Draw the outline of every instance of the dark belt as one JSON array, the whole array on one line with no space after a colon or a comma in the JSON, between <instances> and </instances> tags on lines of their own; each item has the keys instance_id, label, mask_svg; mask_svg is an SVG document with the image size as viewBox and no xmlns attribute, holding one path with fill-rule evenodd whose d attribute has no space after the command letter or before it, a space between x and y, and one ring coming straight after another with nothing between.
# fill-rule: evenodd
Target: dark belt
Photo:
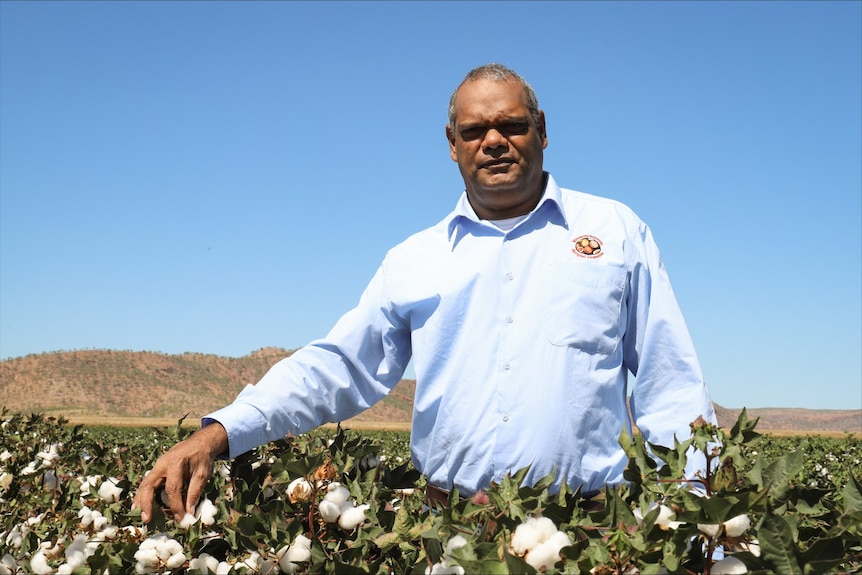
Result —
<instances>
[{"instance_id":1,"label":"dark belt","mask_svg":"<svg viewBox=\"0 0 862 575\"><path fill-rule=\"evenodd\" d=\"M425 488L425 501L428 506L432 508L446 508L449 503L449 496L450 494L448 490L442 489L428 483Z\"/></svg>"}]
</instances>

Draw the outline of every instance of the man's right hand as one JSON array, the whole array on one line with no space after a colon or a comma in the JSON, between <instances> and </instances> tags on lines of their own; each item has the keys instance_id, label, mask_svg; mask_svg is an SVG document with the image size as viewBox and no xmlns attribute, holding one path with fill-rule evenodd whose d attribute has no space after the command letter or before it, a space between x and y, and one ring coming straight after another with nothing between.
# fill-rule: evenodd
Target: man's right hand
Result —
<instances>
[{"instance_id":1,"label":"man's right hand","mask_svg":"<svg viewBox=\"0 0 862 575\"><path fill-rule=\"evenodd\" d=\"M175 445L158 459L151 470L142 480L133 501L133 508L140 508L142 521L147 524L152 518L152 508L156 489L164 484L170 508L176 521L181 521L186 513L193 514L202 492L213 471L213 463L216 457L228 451L228 435L222 425L216 422L199 430L185 440Z\"/></svg>"}]
</instances>

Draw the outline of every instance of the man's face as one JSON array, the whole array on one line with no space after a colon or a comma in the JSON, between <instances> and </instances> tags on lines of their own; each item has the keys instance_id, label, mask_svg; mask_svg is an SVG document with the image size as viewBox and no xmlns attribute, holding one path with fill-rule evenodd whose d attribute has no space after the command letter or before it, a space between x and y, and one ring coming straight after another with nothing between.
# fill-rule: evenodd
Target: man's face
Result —
<instances>
[{"instance_id":1,"label":"man's face","mask_svg":"<svg viewBox=\"0 0 862 575\"><path fill-rule=\"evenodd\" d=\"M547 145L544 114L540 111L538 126L529 112L526 94L518 82L481 79L465 83L457 92L455 103L455 124L446 128L451 158L458 163L470 202L477 215L483 219L503 219L525 214L534 208L543 191L543 150Z\"/></svg>"}]
</instances>

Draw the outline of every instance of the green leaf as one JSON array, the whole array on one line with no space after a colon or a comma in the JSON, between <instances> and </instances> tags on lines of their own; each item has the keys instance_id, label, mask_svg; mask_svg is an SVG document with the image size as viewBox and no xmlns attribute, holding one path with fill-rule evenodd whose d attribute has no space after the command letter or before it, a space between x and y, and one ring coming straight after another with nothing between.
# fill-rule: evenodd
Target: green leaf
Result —
<instances>
[{"instance_id":1,"label":"green leaf","mask_svg":"<svg viewBox=\"0 0 862 575\"><path fill-rule=\"evenodd\" d=\"M844 514L858 513L862 512L862 485L858 479L855 476L851 475L843 490L844 504Z\"/></svg>"},{"instance_id":2,"label":"green leaf","mask_svg":"<svg viewBox=\"0 0 862 575\"><path fill-rule=\"evenodd\" d=\"M786 499L788 487L792 479L802 470L804 461L804 447L800 447L777 459L767 466L762 472L762 477L764 481L770 488L771 500L781 502Z\"/></svg>"},{"instance_id":3,"label":"green leaf","mask_svg":"<svg viewBox=\"0 0 862 575\"><path fill-rule=\"evenodd\" d=\"M806 551L800 554L800 559L803 565L804 573L817 574L827 573L831 568L840 564L845 558L843 542L840 537L833 537L829 538L816 540Z\"/></svg>"},{"instance_id":4,"label":"green leaf","mask_svg":"<svg viewBox=\"0 0 862 575\"><path fill-rule=\"evenodd\" d=\"M761 549L762 557L772 565L774 572L785 574L793 574L803 572L796 557L796 546L794 540L792 527L781 515L767 514L757 532L757 536Z\"/></svg>"}]
</instances>

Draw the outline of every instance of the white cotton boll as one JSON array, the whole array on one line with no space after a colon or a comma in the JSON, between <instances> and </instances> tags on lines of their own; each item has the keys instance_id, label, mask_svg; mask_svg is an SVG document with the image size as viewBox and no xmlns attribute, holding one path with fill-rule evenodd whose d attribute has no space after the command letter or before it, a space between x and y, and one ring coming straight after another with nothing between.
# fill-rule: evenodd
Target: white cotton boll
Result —
<instances>
[{"instance_id":1,"label":"white cotton boll","mask_svg":"<svg viewBox=\"0 0 862 575\"><path fill-rule=\"evenodd\" d=\"M203 553L198 557L190 559L188 566L190 570L199 570L203 575L207 575L211 572L215 573L218 566L218 560L206 553Z\"/></svg>"},{"instance_id":2,"label":"white cotton boll","mask_svg":"<svg viewBox=\"0 0 862 575\"><path fill-rule=\"evenodd\" d=\"M187 559L183 552L179 552L170 556L165 562L165 566L170 569L174 569L178 568L184 564Z\"/></svg>"},{"instance_id":3,"label":"white cotton boll","mask_svg":"<svg viewBox=\"0 0 862 575\"><path fill-rule=\"evenodd\" d=\"M562 548L571 545L571 541L566 533L557 530L552 536L529 551L524 558L526 562L532 566L538 571L542 571L543 568L550 568L560 560L560 552Z\"/></svg>"},{"instance_id":4,"label":"white cotton boll","mask_svg":"<svg viewBox=\"0 0 862 575\"><path fill-rule=\"evenodd\" d=\"M104 516L97 510L92 511L92 526L95 531L99 531L106 527L108 523L108 519Z\"/></svg>"},{"instance_id":5,"label":"white cotton boll","mask_svg":"<svg viewBox=\"0 0 862 575\"><path fill-rule=\"evenodd\" d=\"M279 567L285 572L290 574L295 573L299 566L297 563L305 563L311 561L311 540L305 536L299 535L291 545L283 547L277 554Z\"/></svg>"},{"instance_id":6,"label":"white cotton boll","mask_svg":"<svg viewBox=\"0 0 862 575\"><path fill-rule=\"evenodd\" d=\"M8 449L4 449L4 450L0 455L0 463L4 463L10 459L11 459L12 455L10 451Z\"/></svg>"},{"instance_id":7,"label":"white cotton boll","mask_svg":"<svg viewBox=\"0 0 862 575\"><path fill-rule=\"evenodd\" d=\"M95 537L97 541L106 541L115 539L119 533L119 527L112 525L107 525L101 530L97 533Z\"/></svg>"},{"instance_id":8,"label":"white cotton boll","mask_svg":"<svg viewBox=\"0 0 862 575\"><path fill-rule=\"evenodd\" d=\"M25 468L20 471L20 474L26 476L34 474L38 470L36 469L40 466L40 462L38 460L34 460L29 463Z\"/></svg>"},{"instance_id":9,"label":"white cotton boll","mask_svg":"<svg viewBox=\"0 0 862 575\"><path fill-rule=\"evenodd\" d=\"M117 485L118 480L114 478L110 478L103 481L98 491L99 497L106 502L118 502L122 494L122 488Z\"/></svg>"},{"instance_id":10,"label":"white cotton boll","mask_svg":"<svg viewBox=\"0 0 862 575\"><path fill-rule=\"evenodd\" d=\"M8 553L0 559L0 575L12 575L13 573L17 573L18 569L17 563L15 559L11 554Z\"/></svg>"},{"instance_id":11,"label":"white cotton boll","mask_svg":"<svg viewBox=\"0 0 862 575\"><path fill-rule=\"evenodd\" d=\"M557 532L556 526L551 519L541 516L536 518L535 519L535 525L540 533L540 542L544 542L551 537Z\"/></svg>"},{"instance_id":12,"label":"white cotton boll","mask_svg":"<svg viewBox=\"0 0 862 575\"><path fill-rule=\"evenodd\" d=\"M711 575L742 575L747 573L747 566L739 559L732 556L728 556L713 564L710 571Z\"/></svg>"},{"instance_id":13,"label":"white cotton boll","mask_svg":"<svg viewBox=\"0 0 862 575\"><path fill-rule=\"evenodd\" d=\"M303 477L300 477L293 480L288 486L287 491L288 499L293 503L308 501L313 493L312 485Z\"/></svg>"},{"instance_id":14,"label":"white cotton boll","mask_svg":"<svg viewBox=\"0 0 862 575\"><path fill-rule=\"evenodd\" d=\"M11 548L19 549L23 541L24 533L16 527L6 536L6 545Z\"/></svg>"},{"instance_id":15,"label":"white cotton boll","mask_svg":"<svg viewBox=\"0 0 862 575\"><path fill-rule=\"evenodd\" d=\"M0 492L5 491L9 488L14 478L12 474L5 472L0 473Z\"/></svg>"},{"instance_id":16,"label":"white cotton boll","mask_svg":"<svg viewBox=\"0 0 862 575\"><path fill-rule=\"evenodd\" d=\"M79 511L77 515L80 520L80 525L83 527L87 527L92 524L93 520L93 512L89 507L83 506Z\"/></svg>"},{"instance_id":17,"label":"white cotton boll","mask_svg":"<svg viewBox=\"0 0 862 575\"><path fill-rule=\"evenodd\" d=\"M349 531L355 529L366 520L364 510L369 509L370 505L364 504L347 509L343 509L338 521L339 526L343 529Z\"/></svg>"},{"instance_id":18,"label":"white cotton boll","mask_svg":"<svg viewBox=\"0 0 862 575\"><path fill-rule=\"evenodd\" d=\"M180 527L187 530L199 520L193 515L189 513L186 513L180 522Z\"/></svg>"},{"instance_id":19,"label":"white cotton boll","mask_svg":"<svg viewBox=\"0 0 862 575\"><path fill-rule=\"evenodd\" d=\"M333 482L328 485L327 493L324 498L340 506L344 503L347 502L350 496L350 492L348 489L337 482Z\"/></svg>"},{"instance_id":20,"label":"white cotton boll","mask_svg":"<svg viewBox=\"0 0 862 575\"><path fill-rule=\"evenodd\" d=\"M332 501L325 499L320 502L318 506L318 512L323 520L328 523L336 523L341 513L341 509L340 505Z\"/></svg>"},{"instance_id":21,"label":"white cotton boll","mask_svg":"<svg viewBox=\"0 0 862 575\"><path fill-rule=\"evenodd\" d=\"M134 557L138 565L148 568L156 567L159 563L159 558L157 550L155 548L145 549L140 548L135 552Z\"/></svg>"},{"instance_id":22,"label":"white cotton boll","mask_svg":"<svg viewBox=\"0 0 862 575\"><path fill-rule=\"evenodd\" d=\"M667 505L659 505L659 514L655 523L664 528L677 530L684 522L675 521L675 514Z\"/></svg>"},{"instance_id":23,"label":"white cotton boll","mask_svg":"<svg viewBox=\"0 0 862 575\"><path fill-rule=\"evenodd\" d=\"M516 555L522 556L527 552L537 546L540 542L541 534L540 530L536 526L534 521L529 520L533 518L528 518L527 521L518 525L512 537L511 545L513 550Z\"/></svg>"},{"instance_id":24,"label":"white cotton boll","mask_svg":"<svg viewBox=\"0 0 862 575\"><path fill-rule=\"evenodd\" d=\"M95 552L95 548L88 545L88 537L82 534L75 537L71 544L66 548L65 553L66 562L73 570L84 563L88 557L92 556Z\"/></svg>"},{"instance_id":25,"label":"white cotton boll","mask_svg":"<svg viewBox=\"0 0 862 575\"><path fill-rule=\"evenodd\" d=\"M740 537L750 528L750 520L748 514L741 514L730 519L724 523L725 532L728 537Z\"/></svg>"},{"instance_id":26,"label":"white cotton boll","mask_svg":"<svg viewBox=\"0 0 862 575\"><path fill-rule=\"evenodd\" d=\"M214 524L218 509L212 501L207 498L203 498L199 503L196 510L196 517L201 520L202 525L209 526Z\"/></svg>"},{"instance_id":27,"label":"white cotton boll","mask_svg":"<svg viewBox=\"0 0 862 575\"><path fill-rule=\"evenodd\" d=\"M165 537L157 543L156 547L158 554L161 559L165 560L179 553L182 553L182 546L177 540Z\"/></svg>"},{"instance_id":28,"label":"white cotton boll","mask_svg":"<svg viewBox=\"0 0 862 575\"><path fill-rule=\"evenodd\" d=\"M465 571L462 567L455 565L449 565L444 561L436 563L432 566L426 568L425 573L427 575L464 575Z\"/></svg>"},{"instance_id":29,"label":"white cotton boll","mask_svg":"<svg viewBox=\"0 0 862 575\"><path fill-rule=\"evenodd\" d=\"M46 575L52 572L53 568L48 565L44 552L41 550L34 554L33 554L30 560L30 568L32 572L38 575Z\"/></svg>"},{"instance_id":30,"label":"white cotton boll","mask_svg":"<svg viewBox=\"0 0 862 575\"><path fill-rule=\"evenodd\" d=\"M451 557L452 551L459 548L466 546L468 542L462 535L457 535L449 539L445 547L444 553L446 557Z\"/></svg>"}]
</instances>

